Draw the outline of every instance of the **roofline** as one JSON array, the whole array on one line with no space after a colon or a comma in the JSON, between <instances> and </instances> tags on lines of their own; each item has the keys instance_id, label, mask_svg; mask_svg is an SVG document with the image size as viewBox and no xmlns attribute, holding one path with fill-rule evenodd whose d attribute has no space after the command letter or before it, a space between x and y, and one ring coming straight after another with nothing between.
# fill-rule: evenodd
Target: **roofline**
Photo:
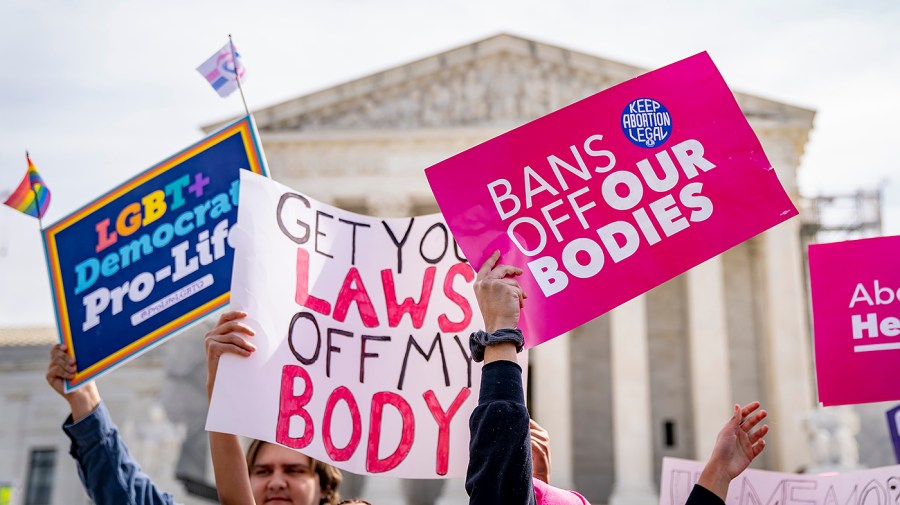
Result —
<instances>
[{"instance_id":1,"label":"roofline","mask_svg":"<svg viewBox=\"0 0 900 505\"><path fill-rule=\"evenodd\" d=\"M387 68L383 70L273 104L253 111L258 128L262 130L281 120L299 115L346 100L362 96L384 86L400 83L490 55L508 52L564 62L577 67L586 67L590 71L595 71L598 64L618 82L635 77L648 71L648 69L517 35L503 32L471 42L463 44L441 52ZM797 126L807 125L811 128L815 110L802 107L746 93L734 92L739 103L756 102L781 111ZM208 134L241 117L233 116L222 120L201 125L201 129ZM749 117L753 117L752 111L744 111Z\"/></svg>"},{"instance_id":2,"label":"roofline","mask_svg":"<svg viewBox=\"0 0 900 505\"><path fill-rule=\"evenodd\" d=\"M627 78L644 73L647 69L600 57L580 51L574 50L508 33L503 32L472 42L463 44L441 52L404 63L332 86L327 87L252 111L256 118L258 128L262 129L273 120L278 119L267 117L276 109L305 109L300 111L292 110L294 114L329 105L333 103L363 95L382 85L397 83L432 73L437 70L448 68L489 55L510 52L535 56L540 53L556 53L564 60L575 60L600 61L606 66L612 67ZM242 116L231 116L228 118L201 125L201 129L207 133L213 132Z\"/></svg>"}]
</instances>

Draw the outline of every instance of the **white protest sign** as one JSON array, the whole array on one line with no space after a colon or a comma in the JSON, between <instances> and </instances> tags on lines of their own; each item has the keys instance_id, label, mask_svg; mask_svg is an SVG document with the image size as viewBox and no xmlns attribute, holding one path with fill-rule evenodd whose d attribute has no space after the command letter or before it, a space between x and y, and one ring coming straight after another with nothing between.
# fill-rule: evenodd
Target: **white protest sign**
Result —
<instances>
[{"instance_id":1,"label":"white protest sign","mask_svg":"<svg viewBox=\"0 0 900 505\"><path fill-rule=\"evenodd\" d=\"M474 273L461 254L440 215L387 219L357 215L317 201L261 176L241 177L239 225L230 233L236 249L231 298L232 308L247 311L257 350L249 359L226 354L220 363L206 430L238 434L292 447L312 457L355 473L384 473L403 478L443 478L464 477L468 459L468 419L477 402L481 365L471 362L467 335L483 325L472 289Z\"/></svg>"},{"instance_id":2,"label":"white protest sign","mask_svg":"<svg viewBox=\"0 0 900 505\"><path fill-rule=\"evenodd\" d=\"M796 474L748 469L731 482L726 501L727 505L882 505L900 503L900 465L838 474ZM704 466L703 462L673 458L664 458L660 488L660 505L684 505Z\"/></svg>"}]
</instances>

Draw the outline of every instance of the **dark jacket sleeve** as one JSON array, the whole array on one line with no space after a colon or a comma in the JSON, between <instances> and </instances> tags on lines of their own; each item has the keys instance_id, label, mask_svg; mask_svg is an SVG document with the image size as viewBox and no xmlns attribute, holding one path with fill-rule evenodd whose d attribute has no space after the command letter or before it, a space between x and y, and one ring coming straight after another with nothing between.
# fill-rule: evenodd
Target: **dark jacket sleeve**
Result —
<instances>
[{"instance_id":1,"label":"dark jacket sleeve","mask_svg":"<svg viewBox=\"0 0 900 505\"><path fill-rule=\"evenodd\" d=\"M70 453L77 462L78 472L86 491L93 502L99 505L127 504L140 505L172 505L174 501L172 495L159 491L129 453L102 401L95 411L75 423L69 415L63 426L64 431L71 441Z\"/></svg>"},{"instance_id":2,"label":"dark jacket sleeve","mask_svg":"<svg viewBox=\"0 0 900 505\"><path fill-rule=\"evenodd\" d=\"M724 505L725 502L715 494L698 484L695 484L687 500L686 505Z\"/></svg>"},{"instance_id":3,"label":"dark jacket sleeve","mask_svg":"<svg viewBox=\"0 0 900 505\"><path fill-rule=\"evenodd\" d=\"M529 416L525 405L521 369L516 363L509 361L497 361L483 366L479 401L470 418L470 456L465 486L470 498L470 505L526 505L535 504L532 480L532 467L529 424Z\"/></svg>"}]
</instances>

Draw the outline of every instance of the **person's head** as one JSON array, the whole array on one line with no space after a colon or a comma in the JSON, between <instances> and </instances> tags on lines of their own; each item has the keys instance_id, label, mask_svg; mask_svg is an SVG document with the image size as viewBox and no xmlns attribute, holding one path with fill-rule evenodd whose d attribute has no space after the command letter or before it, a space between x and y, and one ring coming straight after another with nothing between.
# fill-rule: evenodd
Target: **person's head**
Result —
<instances>
[{"instance_id":1,"label":"person's head","mask_svg":"<svg viewBox=\"0 0 900 505\"><path fill-rule=\"evenodd\" d=\"M255 439L249 447L246 455L252 491L257 505L271 504L296 505L335 505L340 499L338 491L342 476L338 469L282 446L261 441Z\"/></svg>"},{"instance_id":2,"label":"person's head","mask_svg":"<svg viewBox=\"0 0 900 505\"><path fill-rule=\"evenodd\" d=\"M372 505L371 503L365 500L359 499L347 499L342 501L337 505Z\"/></svg>"}]
</instances>

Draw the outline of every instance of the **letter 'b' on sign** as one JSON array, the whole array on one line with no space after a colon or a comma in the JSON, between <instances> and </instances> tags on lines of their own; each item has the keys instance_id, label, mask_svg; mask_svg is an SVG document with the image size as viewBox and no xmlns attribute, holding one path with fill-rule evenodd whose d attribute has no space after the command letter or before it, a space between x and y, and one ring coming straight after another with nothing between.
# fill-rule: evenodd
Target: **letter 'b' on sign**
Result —
<instances>
[{"instance_id":1,"label":"letter 'b' on sign","mask_svg":"<svg viewBox=\"0 0 900 505\"><path fill-rule=\"evenodd\" d=\"M314 431L312 419L309 412L303 408L309 403L313 393L313 385L309 375L302 367L294 365L284 365L282 373L279 413L276 430L276 439L278 443L296 449L300 449L309 445L313 438ZM303 419L304 425L303 434L299 437L290 437L290 422L295 415ZM295 395L295 378L300 378L304 384L303 392L299 395Z\"/></svg>"}]
</instances>

